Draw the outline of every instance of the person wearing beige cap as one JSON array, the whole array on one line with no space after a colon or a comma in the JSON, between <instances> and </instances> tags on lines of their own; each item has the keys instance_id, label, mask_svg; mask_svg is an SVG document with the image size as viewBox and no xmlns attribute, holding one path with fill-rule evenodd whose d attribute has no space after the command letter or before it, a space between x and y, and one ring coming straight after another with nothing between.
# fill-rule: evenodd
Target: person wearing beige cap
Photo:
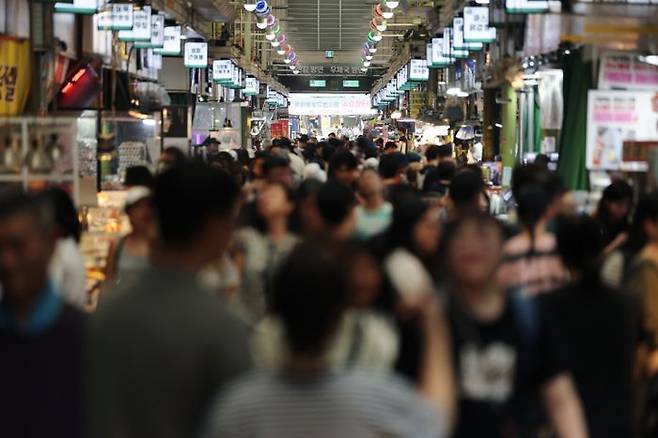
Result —
<instances>
[{"instance_id":1,"label":"person wearing beige cap","mask_svg":"<svg viewBox=\"0 0 658 438\"><path fill-rule=\"evenodd\" d=\"M121 238L110 247L106 269L106 284L110 286L117 284L129 282L135 275L148 266L149 241L154 237L155 229L155 219L151 199L152 193L149 188L141 186L134 186L127 191L124 209L129 219L131 227L131 232Z\"/></svg>"}]
</instances>

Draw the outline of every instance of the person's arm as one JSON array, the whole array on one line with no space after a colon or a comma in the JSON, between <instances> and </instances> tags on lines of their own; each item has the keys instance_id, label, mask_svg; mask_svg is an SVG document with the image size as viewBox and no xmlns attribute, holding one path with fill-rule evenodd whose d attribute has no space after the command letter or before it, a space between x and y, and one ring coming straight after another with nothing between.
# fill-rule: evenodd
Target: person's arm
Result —
<instances>
[{"instance_id":1,"label":"person's arm","mask_svg":"<svg viewBox=\"0 0 658 438\"><path fill-rule=\"evenodd\" d=\"M542 389L542 396L546 411L551 423L559 438L585 438L588 436L586 424L582 407L571 377L567 373L562 373L553 378L544 385Z\"/></svg>"},{"instance_id":2,"label":"person's arm","mask_svg":"<svg viewBox=\"0 0 658 438\"><path fill-rule=\"evenodd\" d=\"M456 392L450 339L448 325L436 296L432 295L422 307L422 320L424 343L424 349L421 364L419 391L431 404L445 422L445 429L448 435L453 428L456 416Z\"/></svg>"},{"instance_id":3,"label":"person's arm","mask_svg":"<svg viewBox=\"0 0 658 438\"><path fill-rule=\"evenodd\" d=\"M105 268L105 284L111 284L116 277L117 273L117 265L116 263L118 247L118 241L113 241L110 245L109 249L106 263Z\"/></svg>"}]
</instances>

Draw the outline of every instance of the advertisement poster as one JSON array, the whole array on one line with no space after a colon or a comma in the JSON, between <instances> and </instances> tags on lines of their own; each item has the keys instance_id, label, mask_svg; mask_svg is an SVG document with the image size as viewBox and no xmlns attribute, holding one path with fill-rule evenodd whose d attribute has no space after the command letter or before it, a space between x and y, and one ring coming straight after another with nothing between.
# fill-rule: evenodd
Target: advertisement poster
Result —
<instances>
[{"instance_id":1,"label":"advertisement poster","mask_svg":"<svg viewBox=\"0 0 658 438\"><path fill-rule=\"evenodd\" d=\"M592 90L588 96L587 153L587 168L591 170L624 170L623 153L624 142L633 141L658 141L658 93L652 92L639 92Z\"/></svg>"},{"instance_id":2,"label":"advertisement poster","mask_svg":"<svg viewBox=\"0 0 658 438\"><path fill-rule=\"evenodd\" d=\"M639 90L658 91L658 66L641 62L637 55L608 53L601 56L601 63L599 73L599 89L609 90L613 89L628 90Z\"/></svg>"},{"instance_id":3,"label":"advertisement poster","mask_svg":"<svg viewBox=\"0 0 658 438\"><path fill-rule=\"evenodd\" d=\"M20 40L0 35L0 115L7 116L13 116L21 114L28 97L30 82L30 60L32 55L29 40Z\"/></svg>"}]
</instances>

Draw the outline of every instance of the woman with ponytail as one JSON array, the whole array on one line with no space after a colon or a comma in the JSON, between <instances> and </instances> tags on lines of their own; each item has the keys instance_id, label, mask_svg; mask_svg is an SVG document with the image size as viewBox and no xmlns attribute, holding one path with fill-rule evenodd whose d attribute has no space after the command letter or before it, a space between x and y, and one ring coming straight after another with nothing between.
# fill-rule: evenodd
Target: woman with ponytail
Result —
<instances>
[{"instance_id":1,"label":"woman with ponytail","mask_svg":"<svg viewBox=\"0 0 658 438\"><path fill-rule=\"evenodd\" d=\"M554 215L558 203L559 183L547 169L533 165L518 166L513 172L513 192L517 205L517 214L520 227L520 233L506 242L503 249L504 258L500 271L500 280L506 287L520 290L523 294L533 296L551 291L565 284L568 279L568 274L558 255L555 236L547 230L547 225Z\"/></svg>"}]
</instances>

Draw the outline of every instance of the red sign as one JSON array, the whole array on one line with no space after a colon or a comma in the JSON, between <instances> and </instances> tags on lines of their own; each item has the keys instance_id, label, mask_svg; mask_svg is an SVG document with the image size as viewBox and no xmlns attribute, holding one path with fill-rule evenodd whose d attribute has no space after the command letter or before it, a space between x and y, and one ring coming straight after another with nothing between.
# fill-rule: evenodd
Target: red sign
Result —
<instances>
[{"instance_id":1,"label":"red sign","mask_svg":"<svg viewBox=\"0 0 658 438\"><path fill-rule=\"evenodd\" d=\"M284 119L271 123L271 130L272 138L288 137L289 128L288 127L288 119Z\"/></svg>"}]
</instances>

